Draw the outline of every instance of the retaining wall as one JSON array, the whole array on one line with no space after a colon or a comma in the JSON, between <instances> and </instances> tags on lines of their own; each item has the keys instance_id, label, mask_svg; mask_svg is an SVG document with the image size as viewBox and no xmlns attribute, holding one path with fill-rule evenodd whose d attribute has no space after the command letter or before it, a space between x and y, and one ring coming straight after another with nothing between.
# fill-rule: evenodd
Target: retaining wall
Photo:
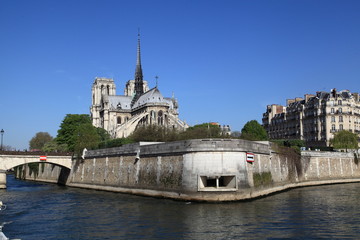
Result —
<instances>
[{"instance_id":1,"label":"retaining wall","mask_svg":"<svg viewBox=\"0 0 360 240\"><path fill-rule=\"evenodd\" d=\"M349 153L309 152L302 152L301 159L297 154L271 149L268 144L259 143L242 140L220 140L204 139L147 145L142 143L126 145L122 147L92 151L87 151L85 159L73 161L71 172L66 184L70 186L136 194L159 197L165 197L189 201L230 201L248 199L295 187L312 185L360 181L360 170L354 159L354 155ZM37 176L37 180L47 180L54 181L61 171L60 167L47 167ZM253 153L255 157L253 163L247 161L247 153Z\"/></svg>"}]
</instances>

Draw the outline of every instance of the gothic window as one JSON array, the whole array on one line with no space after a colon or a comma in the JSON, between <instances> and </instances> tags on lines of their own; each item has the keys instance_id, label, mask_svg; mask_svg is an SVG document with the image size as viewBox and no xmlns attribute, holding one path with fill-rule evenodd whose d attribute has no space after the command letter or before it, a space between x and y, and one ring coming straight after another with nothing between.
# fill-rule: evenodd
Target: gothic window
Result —
<instances>
[{"instance_id":1,"label":"gothic window","mask_svg":"<svg viewBox=\"0 0 360 240\"><path fill-rule=\"evenodd\" d=\"M121 124L122 119L120 118L122 117L117 117L117 124Z\"/></svg>"},{"instance_id":2,"label":"gothic window","mask_svg":"<svg viewBox=\"0 0 360 240\"><path fill-rule=\"evenodd\" d=\"M156 116L154 115L156 115L154 111L151 111L150 114L150 124L156 123Z\"/></svg>"},{"instance_id":3,"label":"gothic window","mask_svg":"<svg viewBox=\"0 0 360 240\"><path fill-rule=\"evenodd\" d=\"M110 95L110 88L108 84L107 87L107 95Z\"/></svg>"},{"instance_id":4,"label":"gothic window","mask_svg":"<svg viewBox=\"0 0 360 240\"><path fill-rule=\"evenodd\" d=\"M343 116L339 116L339 122L343 122Z\"/></svg>"},{"instance_id":5,"label":"gothic window","mask_svg":"<svg viewBox=\"0 0 360 240\"><path fill-rule=\"evenodd\" d=\"M159 125L163 125L163 111L160 110L158 113L158 123Z\"/></svg>"}]
</instances>

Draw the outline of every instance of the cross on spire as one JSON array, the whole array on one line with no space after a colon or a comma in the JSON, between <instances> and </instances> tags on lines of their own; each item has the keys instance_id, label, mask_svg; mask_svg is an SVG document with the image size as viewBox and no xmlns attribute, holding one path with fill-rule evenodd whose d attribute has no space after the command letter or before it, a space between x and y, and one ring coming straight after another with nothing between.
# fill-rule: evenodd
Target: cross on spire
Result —
<instances>
[{"instance_id":1,"label":"cross on spire","mask_svg":"<svg viewBox=\"0 0 360 240\"><path fill-rule=\"evenodd\" d=\"M159 76L156 75L155 77L156 81L156 89L158 86L158 80Z\"/></svg>"}]
</instances>

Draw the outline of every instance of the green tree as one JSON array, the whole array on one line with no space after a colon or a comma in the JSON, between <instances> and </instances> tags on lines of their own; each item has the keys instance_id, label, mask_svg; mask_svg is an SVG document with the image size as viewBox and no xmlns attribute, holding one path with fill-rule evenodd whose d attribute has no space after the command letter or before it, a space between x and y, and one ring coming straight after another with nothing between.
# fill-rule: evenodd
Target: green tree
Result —
<instances>
[{"instance_id":1,"label":"green tree","mask_svg":"<svg viewBox=\"0 0 360 240\"><path fill-rule=\"evenodd\" d=\"M49 133L45 132L38 132L29 142L29 146L30 150L41 150L44 146L47 143L53 140L53 138Z\"/></svg>"},{"instance_id":2,"label":"green tree","mask_svg":"<svg viewBox=\"0 0 360 240\"><path fill-rule=\"evenodd\" d=\"M250 120L252 121L248 121L244 126L241 131L241 138L246 140L257 141L263 141L268 140L268 138L266 130L255 120Z\"/></svg>"},{"instance_id":3,"label":"green tree","mask_svg":"<svg viewBox=\"0 0 360 240\"><path fill-rule=\"evenodd\" d=\"M333 136L335 137L330 140L330 142L331 146L337 149L346 149L346 153L348 149L358 149L358 135L349 131L343 130L338 132Z\"/></svg>"},{"instance_id":4,"label":"green tree","mask_svg":"<svg viewBox=\"0 0 360 240\"><path fill-rule=\"evenodd\" d=\"M74 152L79 156L80 156L84 148L91 149L97 148L100 142L100 137L97 132L97 129L90 123L86 123L79 125L76 129L73 136L74 142Z\"/></svg>"},{"instance_id":5,"label":"green tree","mask_svg":"<svg viewBox=\"0 0 360 240\"><path fill-rule=\"evenodd\" d=\"M134 143L135 141L129 138L118 138L114 139L110 139L105 141L100 142L99 147L100 148L106 148L119 147L125 144Z\"/></svg>"},{"instance_id":6,"label":"green tree","mask_svg":"<svg viewBox=\"0 0 360 240\"><path fill-rule=\"evenodd\" d=\"M179 137L181 140L190 139L212 138L220 138L221 136L221 131L220 126L209 123L204 123L202 124L195 125L193 126L188 128L185 132L181 132Z\"/></svg>"},{"instance_id":7,"label":"green tree","mask_svg":"<svg viewBox=\"0 0 360 240\"><path fill-rule=\"evenodd\" d=\"M100 139L100 141L105 142L105 141L109 141L110 139L110 135L105 129L101 128L96 128L97 134L99 135Z\"/></svg>"},{"instance_id":8,"label":"green tree","mask_svg":"<svg viewBox=\"0 0 360 240\"><path fill-rule=\"evenodd\" d=\"M50 152L66 152L68 151L68 147L67 144L58 144L56 140L54 138L52 141L48 142L43 146L42 151L45 152L49 153Z\"/></svg>"},{"instance_id":9,"label":"green tree","mask_svg":"<svg viewBox=\"0 0 360 240\"><path fill-rule=\"evenodd\" d=\"M66 144L68 147L68 151L74 152L75 148L75 144L76 145L78 140L77 133L78 128L82 125L85 124L91 125L91 120L89 115L85 114L67 114L64 119L60 126L60 129L58 130L58 134L56 138L56 142L60 145Z\"/></svg>"},{"instance_id":10,"label":"green tree","mask_svg":"<svg viewBox=\"0 0 360 240\"><path fill-rule=\"evenodd\" d=\"M176 130L174 129L169 129L165 127L161 126L153 125L149 125L147 126L141 126L136 129L131 135L129 138L134 142L145 141L161 142L174 141L178 139L178 134Z\"/></svg>"}]
</instances>

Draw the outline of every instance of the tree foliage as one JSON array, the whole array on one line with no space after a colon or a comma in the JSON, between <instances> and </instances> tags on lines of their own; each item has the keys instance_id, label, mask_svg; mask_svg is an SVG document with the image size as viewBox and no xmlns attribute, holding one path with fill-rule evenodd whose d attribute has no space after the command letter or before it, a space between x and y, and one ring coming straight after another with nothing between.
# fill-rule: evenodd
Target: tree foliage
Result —
<instances>
[{"instance_id":1,"label":"tree foliage","mask_svg":"<svg viewBox=\"0 0 360 240\"><path fill-rule=\"evenodd\" d=\"M150 126L141 126L136 129L129 137L133 142L145 141L160 142L173 141L177 140L178 136L177 130L173 129L169 129L162 126L152 125L148 125Z\"/></svg>"},{"instance_id":2,"label":"tree foliage","mask_svg":"<svg viewBox=\"0 0 360 240\"><path fill-rule=\"evenodd\" d=\"M202 124L195 125L193 126L188 128L185 132L181 132L179 138L181 140L192 139L211 138L218 138L222 137L221 132L220 126L209 123L204 123Z\"/></svg>"},{"instance_id":3,"label":"tree foliage","mask_svg":"<svg viewBox=\"0 0 360 240\"><path fill-rule=\"evenodd\" d=\"M75 145L78 144L78 138L77 134L79 133L78 130L79 127L84 124L88 126L91 125L91 120L89 116L90 115L82 114L67 114L64 119L60 126L60 129L58 130L58 134L56 138L56 142L60 145L66 144L68 148L68 152L69 151L73 152L75 149Z\"/></svg>"},{"instance_id":4,"label":"tree foliage","mask_svg":"<svg viewBox=\"0 0 360 240\"><path fill-rule=\"evenodd\" d=\"M90 116L85 114L67 114L64 119L60 126L56 139L56 143L47 147L52 148L62 148L67 147L66 151L74 152L79 155L84 148L91 149L97 148L101 141L107 141L110 137L108 133L103 129L94 127L91 122Z\"/></svg>"},{"instance_id":5,"label":"tree foliage","mask_svg":"<svg viewBox=\"0 0 360 240\"><path fill-rule=\"evenodd\" d=\"M204 123L202 124L196 125L192 127L189 127L186 131L180 132L175 129L170 129L163 126L152 125L146 126L142 126L136 129L133 134L129 137L133 142L143 141L164 142L180 140L195 139L208 138L212 138L229 137L227 136L222 136L220 127L218 125L214 125L209 123Z\"/></svg>"},{"instance_id":6,"label":"tree foliage","mask_svg":"<svg viewBox=\"0 0 360 240\"><path fill-rule=\"evenodd\" d=\"M111 139L100 142L98 148L106 148L119 147L125 144L127 144L134 143L135 141L129 138L117 138L115 139Z\"/></svg>"},{"instance_id":7,"label":"tree foliage","mask_svg":"<svg viewBox=\"0 0 360 240\"><path fill-rule=\"evenodd\" d=\"M101 128L96 128L96 131L99 136L101 142L105 142L110 140L110 135L105 129Z\"/></svg>"},{"instance_id":8,"label":"tree foliage","mask_svg":"<svg viewBox=\"0 0 360 240\"><path fill-rule=\"evenodd\" d=\"M268 140L267 132L266 131L263 126L262 126L255 120L250 120L252 121L248 121L244 126L241 131L241 138L246 140L257 141L263 141Z\"/></svg>"},{"instance_id":9,"label":"tree foliage","mask_svg":"<svg viewBox=\"0 0 360 240\"><path fill-rule=\"evenodd\" d=\"M305 142L303 140L297 139L284 139L280 140L271 140L271 142L275 143L279 146L284 147L288 147L292 148L298 153L302 152L300 151L301 147L305 147Z\"/></svg>"},{"instance_id":10,"label":"tree foliage","mask_svg":"<svg viewBox=\"0 0 360 240\"><path fill-rule=\"evenodd\" d=\"M330 140L331 147L332 146L337 149L346 149L346 151L349 149L358 149L358 135L349 131L343 130L338 132L333 136L335 137Z\"/></svg>"},{"instance_id":11,"label":"tree foliage","mask_svg":"<svg viewBox=\"0 0 360 240\"><path fill-rule=\"evenodd\" d=\"M66 152L68 151L68 147L67 144L58 144L56 140L54 138L52 141L48 142L43 146L42 151L45 152L49 153L50 152Z\"/></svg>"},{"instance_id":12,"label":"tree foliage","mask_svg":"<svg viewBox=\"0 0 360 240\"><path fill-rule=\"evenodd\" d=\"M32 150L42 150L45 144L53 140L53 138L49 133L45 132L38 132L29 142L29 149Z\"/></svg>"},{"instance_id":13,"label":"tree foliage","mask_svg":"<svg viewBox=\"0 0 360 240\"><path fill-rule=\"evenodd\" d=\"M80 156L84 148L90 149L94 149L97 148L100 142L100 136L99 136L96 128L90 123L86 123L79 125L76 129L73 136L74 142L74 149L73 151L79 156Z\"/></svg>"}]
</instances>

